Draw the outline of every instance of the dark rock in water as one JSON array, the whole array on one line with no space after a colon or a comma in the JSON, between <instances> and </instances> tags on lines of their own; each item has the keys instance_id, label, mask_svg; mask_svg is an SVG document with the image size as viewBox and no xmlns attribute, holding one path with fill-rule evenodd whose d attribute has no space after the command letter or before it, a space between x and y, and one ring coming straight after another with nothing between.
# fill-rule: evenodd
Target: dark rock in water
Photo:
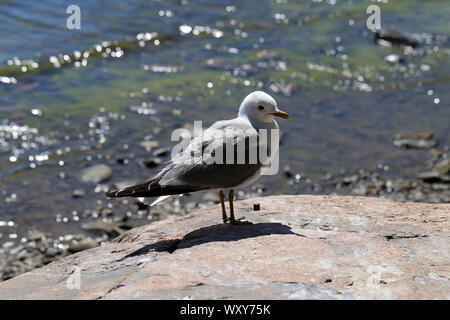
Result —
<instances>
[{"instance_id":1,"label":"dark rock in water","mask_svg":"<svg viewBox=\"0 0 450 320\"><path fill-rule=\"evenodd\" d=\"M189 212L193 210L197 207L197 202L193 201L189 202L188 201L185 205L187 212Z\"/></svg>"},{"instance_id":2,"label":"dark rock in water","mask_svg":"<svg viewBox=\"0 0 450 320\"><path fill-rule=\"evenodd\" d=\"M374 39L377 44L379 40L383 40L388 42L394 45L398 45L410 46L414 48L418 46L419 42L416 40L396 32L392 32L384 30L380 30L375 32L375 34Z\"/></svg>"},{"instance_id":3,"label":"dark rock in water","mask_svg":"<svg viewBox=\"0 0 450 320\"><path fill-rule=\"evenodd\" d=\"M80 198L84 196L85 194L84 190L80 189L75 189L72 194L72 197L75 198Z\"/></svg>"},{"instance_id":4,"label":"dark rock in water","mask_svg":"<svg viewBox=\"0 0 450 320\"><path fill-rule=\"evenodd\" d=\"M165 148L162 148L158 149L153 152L153 156L156 157L163 157L167 155L169 151L169 150Z\"/></svg>"},{"instance_id":5,"label":"dark rock in water","mask_svg":"<svg viewBox=\"0 0 450 320\"><path fill-rule=\"evenodd\" d=\"M450 184L448 183L433 183L431 187L434 190L438 190L442 191L446 190L450 190Z\"/></svg>"},{"instance_id":6,"label":"dark rock in water","mask_svg":"<svg viewBox=\"0 0 450 320\"><path fill-rule=\"evenodd\" d=\"M117 163L124 165L127 165L130 161L128 157L120 157L116 159Z\"/></svg>"},{"instance_id":7,"label":"dark rock in water","mask_svg":"<svg viewBox=\"0 0 450 320\"><path fill-rule=\"evenodd\" d=\"M399 140L404 139L414 139L431 140L434 136L434 132L430 132L424 133L415 134L411 132L406 132L408 133L399 133L395 135L395 139Z\"/></svg>"},{"instance_id":8,"label":"dark rock in water","mask_svg":"<svg viewBox=\"0 0 450 320\"><path fill-rule=\"evenodd\" d=\"M440 172L432 170L434 171L423 172L418 174L417 177L428 183L438 182L442 181L441 180Z\"/></svg>"},{"instance_id":9,"label":"dark rock in water","mask_svg":"<svg viewBox=\"0 0 450 320\"><path fill-rule=\"evenodd\" d=\"M207 202L211 202L218 203L220 200L218 194L215 192L206 192L203 197L203 201Z\"/></svg>"},{"instance_id":10,"label":"dark rock in water","mask_svg":"<svg viewBox=\"0 0 450 320\"><path fill-rule=\"evenodd\" d=\"M293 172L290 166L288 165L287 165L283 168L283 172L285 176L285 177L290 178L293 176Z\"/></svg>"},{"instance_id":11,"label":"dark rock in water","mask_svg":"<svg viewBox=\"0 0 450 320\"><path fill-rule=\"evenodd\" d=\"M356 175L352 175L354 176L348 176L343 178L342 183L346 184L350 184L355 183L358 181L358 176Z\"/></svg>"},{"instance_id":12,"label":"dark rock in water","mask_svg":"<svg viewBox=\"0 0 450 320\"><path fill-rule=\"evenodd\" d=\"M92 183L98 183L103 182L107 180L112 176L112 172L111 168L107 165L103 164L96 164L82 170L81 175L81 179L83 182Z\"/></svg>"},{"instance_id":13,"label":"dark rock in water","mask_svg":"<svg viewBox=\"0 0 450 320\"><path fill-rule=\"evenodd\" d=\"M159 142L154 140L150 140L152 141L144 141L140 142L140 146L144 147L147 150L145 151L149 151L151 150L159 147Z\"/></svg>"},{"instance_id":14,"label":"dark rock in water","mask_svg":"<svg viewBox=\"0 0 450 320\"><path fill-rule=\"evenodd\" d=\"M104 207L99 210L99 214L105 217L112 216L113 214L113 213L112 209L111 209L107 207Z\"/></svg>"},{"instance_id":15,"label":"dark rock in water","mask_svg":"<svg viewBox=\"0 0 450 320\"><path fill-rule=\"evenodd\" d=\"M378 167L377 171L358 170L356 174L349 176L336 175L331 181L322 181L321 185L326 193L332 193L371 196L385 197L397 201L403 202L408 201L434 203L450 203L450 174L443 174L448 168L449 162L442 160L431 169L426 172L422 172L417 175L417 179L410 179L394 177L385 172L383 165ZM440 153L439 159L448 159L446 153ZM437 170L442 169L442 171Z\"/></svg>"},{"instance_id":16,"label":"dark rock in water","mask_svg":"<svg viewBox=\"0 0 450 320\"><path fill-rule=\"evenodd\" d=\"M163 161L159 158L151 158L153 159L143 161L144 165L148 168L153 168L159 166Z\"/></svg>"},{"instance_id":17,"label":"dark rock in water","mask_svg":"<svg viewBox=\"0 0 450 320\"><path fill-rule=\"evenodd\" d=\"M413 148L420 149L426 149L431 148L437 145L437 142L433 140L415 139L398 139L393 141L393 143L395 147L409 149Z\"/></svg>"},{"instance_id":18,"label":"dark rock in water","mask_svg":"<svg viewBox=\"0 0 450 320\"><path fill-rule=\"evenodd\" d=\"M130 105L128 106L128 110L132 112L135 112L140 115L154 115L156 114L156 110L151 106L153 105L145 104L141 104L139 105Z\"/></svg>"}]
</instances>

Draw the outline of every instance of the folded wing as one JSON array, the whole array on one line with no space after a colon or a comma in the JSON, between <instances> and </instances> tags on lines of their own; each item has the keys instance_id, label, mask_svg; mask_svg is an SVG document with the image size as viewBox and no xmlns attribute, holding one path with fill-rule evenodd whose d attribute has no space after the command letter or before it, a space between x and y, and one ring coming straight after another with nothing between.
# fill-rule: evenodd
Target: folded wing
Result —
<instances>
[{"instance_id":1,"label":"folded wing","mask_svg":"<svg viewBox=\"0 0 450 320\"><path fill-rule=\"evenodd\" d=\"M181 152L173 156L167 166L155 177L144 183L109 192L105 194L110 197L152 197L187 193L205 190L231 188L241 184L259 173L263 165L254 155L258 145L258 133L247 121L219 121L209 128L201 135L192 140L190 144Z\"/></svg>"}]
</instances>

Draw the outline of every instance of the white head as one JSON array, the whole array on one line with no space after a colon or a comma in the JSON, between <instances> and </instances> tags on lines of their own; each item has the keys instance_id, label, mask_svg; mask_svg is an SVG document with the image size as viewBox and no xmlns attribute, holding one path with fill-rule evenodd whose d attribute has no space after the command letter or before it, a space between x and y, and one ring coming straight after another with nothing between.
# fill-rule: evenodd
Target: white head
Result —
<instances>
[{"instance_id":1,"label":"white head","mask_svg":"<svg viewBox=\"0 0 450 320\"><path fill-rule=\"evenodd\" d=\"M274 121L275 117L280 117L286 119L290 119L290 116L286 113L278 109L276 101L272 97L266 93L261 91L254 91L245 97L239 108L239 117L246 117L252 122L254 121L266 123L270 123Z\"/></svg>"}]
</instances>

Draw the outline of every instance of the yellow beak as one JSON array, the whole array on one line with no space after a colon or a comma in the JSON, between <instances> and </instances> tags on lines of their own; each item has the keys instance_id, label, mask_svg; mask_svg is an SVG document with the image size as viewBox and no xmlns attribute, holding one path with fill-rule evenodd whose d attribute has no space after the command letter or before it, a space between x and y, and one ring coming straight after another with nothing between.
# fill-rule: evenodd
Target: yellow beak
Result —
<instances>
[{"instance_id":1,"label":"yellow beak","mask_svg":"<svg viewBox=\"0 0 450 320\"><path fill-rule=\"evenodd\" d=\"M274 116L289 120L292 118L287 114L287 113L280 110L271 114L275 115Z\"/></svg>"}]
</instances>

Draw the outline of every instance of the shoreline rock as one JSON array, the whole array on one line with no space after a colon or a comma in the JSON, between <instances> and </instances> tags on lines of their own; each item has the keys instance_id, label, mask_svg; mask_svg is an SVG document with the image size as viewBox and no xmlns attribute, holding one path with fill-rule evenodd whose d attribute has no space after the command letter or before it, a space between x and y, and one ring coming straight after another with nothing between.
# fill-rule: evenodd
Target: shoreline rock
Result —
<instances>
[{"instance_id":1,"label":"shoreline rock","mask_svg":"<svg viewBox=\"0 0 450 320\"><path fill-rule=\"evenodd\" d=\"M94 164L82 170L80 176L81 181L85 182L86 183L93 183L95 184L103 182L109 180L112 175L112 170L108 165L102 164Z\"/></svg>"},{"instance_id":2,"label":"shoreline rock","mask_svg":"<svg viewBox=\"0 0 450 320\"><path fill-rule=\"evenodd\" d=\"M185 216L163 220L130 230L105 245L71 255L33 271L0 283L0 298L5 299L323 299L450 299L449 241L450 227L448 220L450 206L444 204L398 203L380 198L337 196L272 196L235 202L235 209L238 215L245 215L252 225L233 226L221 223L220 205L204 208ZM66 282L74 271L74 267L80 267L80 289L68 289ZM251 209L256 200L262 209L256 212Z\"/></svg>"}]
</instances>

